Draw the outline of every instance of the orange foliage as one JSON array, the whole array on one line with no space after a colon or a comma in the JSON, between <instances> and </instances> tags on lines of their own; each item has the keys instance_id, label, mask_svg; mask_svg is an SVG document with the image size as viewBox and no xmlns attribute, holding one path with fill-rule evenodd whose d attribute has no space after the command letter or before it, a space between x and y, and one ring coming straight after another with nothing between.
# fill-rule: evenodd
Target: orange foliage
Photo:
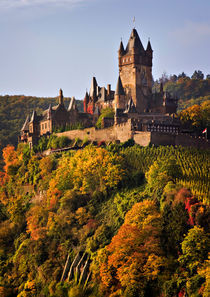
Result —
<instances>
[{"instance_id":1,"label":"orange foliage","mask_svg":"<svg viewBox=\"0 0 210 297\"><path fill-rule=\"evenodd\" d=\"M8 145L6 145L8 146L3 149L3 157L5 165L4 168L5 172L8 173L8 170L11 165L15 166L16 164L17 166L19 159L18 161L18 156L16 151L15 150L14 146Z\"/></svg>"},{"instance_id":2,"label":"orange foliage","mask_svg":"<svg viewBox=\"0 0 210 297\"><path fill-rule=\"evenodd\" d=\"M140 290L145 286L147 281L150 281L156 278L160 270L160 267L164 265L164 260L162 256L159 239L159 230L160 216L153 201L146 200L135 204L130 211L126 214L125 223L120 228L117 234L113 237L111 242L106 249L106 256L99 259L100 265L100 276L102 284L106 289L116 292L119 288L134 287Z\"/></svg>"},{"instance_id":3,"label":"orange foliage","mask_svg":"<svg viewBox=\"0 0 210 297\"><path fill-rule=\"evenodd\" d=\"M46 221L47 219L46 212L42 207L41 205L37 205L33 207L32 207L28 214L27 221L27 233L30 233L33 240L37 240L45 237L46 233Z\"/></svg>"}]
</instances>

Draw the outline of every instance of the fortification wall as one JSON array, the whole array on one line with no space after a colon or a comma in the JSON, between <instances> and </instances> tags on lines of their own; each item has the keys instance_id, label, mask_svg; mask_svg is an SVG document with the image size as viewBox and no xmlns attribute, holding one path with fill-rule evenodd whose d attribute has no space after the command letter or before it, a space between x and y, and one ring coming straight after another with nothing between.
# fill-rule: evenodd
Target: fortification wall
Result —
<instances>
[{"instance_id":1,"label":"fortification wall","mask_svg":"<svg viewBox=\"0 0 210 297\"><path fill-rule=\"evenodd\" d=\"M199 137L193 137L189 135L183 134L178 134L162 133L154 132L132 131L131 120L129 119L126 123L122 123L108 128L96 130L95 127L89 128L82 130L73 130L60 133L57 133L57 136L66 136L71 139L79 138L82 140L87 139L91 141L99 141L112 142L117 140L121 142L124 142L131 138L133 138L136 143L142 146L146 146L150 143L156 145L173 145L190 146L198 148L209 149L209 141L203 138Z\"/></svg>"},{"instance_id":2,"label":"fortification wall","mask_svg":"<svg viewBox=\"0 0 210 297\"><path fill-rule=\"evenodd\" d=\"M209 149L210 145L209 141L204 138L200 137L194 137L189 135L183 134L169 134L165 133L151 132L151 143L155 145L171 145L176 146L174 145L180 146L178 145L190 147L189 146L195 147L199 149Z\"/></svg>"},{"instance_id":3,"label":"fortification wall","mask_svg":"<svg viewBox=\"0 0 210 297\"><path fill-rule=\"evenodd\" d=\"M129 120L125 123L124 123L107 128L98 130L94 127L81 130L75 130L67 131L60 133L55 134L60 137L61 136L65 136L69 138L70 139L80 138L82 140L87 139L91 141L104 141L108 142L118 140L122 142L126 141L131 138L132 138L133 133L131 129L131 120Z\"/></svg>"}]
</instances>

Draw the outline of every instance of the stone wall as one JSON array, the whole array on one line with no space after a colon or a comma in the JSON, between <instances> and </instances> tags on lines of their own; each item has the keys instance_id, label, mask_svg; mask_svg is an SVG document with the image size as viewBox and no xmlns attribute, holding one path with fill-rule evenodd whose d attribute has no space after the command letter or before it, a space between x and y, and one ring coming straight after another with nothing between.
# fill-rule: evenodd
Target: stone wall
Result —
<instances>
[{"instance_id":1,"label":"stone wall","mask_svg":"<svg viewBox=\"0 0 210 297\"><path fill-rule=\"evenodd\" d=\"M174 145L180 146L178 145L185 146L190 146L195 147L199 149L209 149L210 145L209 141L204 138L200 137L195 137L185 134L173 134L165 133L151 132L151 144L158 145L171 145L176 146Z\"/></svg>"},{"instance_id":2,"label":"stone wall","mask_svg":"<svg viewBox=\"0 0 210 297\"><path fill-rule=\"evenodd\" d=\"M150 144L159 145L173 145L192 146L198 148L209 149L209 141L204 138L198 137L193 137L189 135L183 134L178 134L162 133L154 132L132 131L132 122L130 118L126 123L122 123L105 129L101 129L97 130L95 127L89 128L82 130L76 130L68 131L60 133L57 133L57 136L66 136L71 139L78 138L82 140L87 139L91 141L95 141L100 142L100 141L111 142L117 141L124 142L132 138L133 138L136 143L142 146L146 146Z\"/></svg>"},{"instance_id":3,"label":"stone wall","mask_svg":"<svg viewBox=\"0 0 210 297\"><path fill-rule=\"evenodd\" d=\"M127 122L104 129L95 129L95 127L83 129L84 130L75 130L67 131L60 133L55 134L60 137L61 136L65 136L69 138L69 139L73 139L78 138L82 140L87 139L91 141L104 141L109 142L118 140L122 142L123 142L131 138L132 138L133 133L131 129L131 120L128 120Z\"/></svg>"}]
</instances>

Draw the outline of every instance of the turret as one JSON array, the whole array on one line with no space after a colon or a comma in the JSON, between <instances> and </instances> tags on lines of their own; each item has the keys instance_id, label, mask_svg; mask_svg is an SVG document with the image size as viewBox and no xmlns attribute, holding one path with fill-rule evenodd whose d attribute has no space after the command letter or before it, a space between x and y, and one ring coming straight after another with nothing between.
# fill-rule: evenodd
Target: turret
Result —
<instances>
[{"instance_id":1,"label":"turret","mask_svg":"<svg viewBox=\"0 0 210 297\"><path fill-rule=\"evenodd\" d=\"M91 96L94 102L95 102L97 97L96 94L97 96L97 82L95 77L92 78L92 79L90 91L90 98Z\"/></svg>"},{"instance_id":2,"label":"turret","mask_svg":"<svg viewBox=\"0 0 210 297\"><path fill-rule=\"evenodd\" d=\"M148 42L146 50L147 53L152 55L153 52L150 41L149 39Z\"/></svg>"},{"instance_id":3,"label":"turret","mask_svg":"<svg viewBox=\"0 0 210 297\"><path fill-rule=\"evenodd\" d=\"M38 120L36 111L33 111L32 114L31 118L30 123L34 123L37 122L37 118Z\"/></svg>"},{"instance_id":4,"label":"turret","mask_svg":"<svg viewBox=\"0 0 210 297\"><path fill-rule=\"evenodd\" d=\"M22 131L28 131L29 129L29 114L26 118L26 119L21 130Z\"/></svg>"},{"instance_id":5,"label":"turret","mask_svg":"<svg viewBox=\"0 0 210 297\"><path fill-rule=\"evenodd\" d=\"M70 100L69 104L68 111L71 111L76 109L75 101L75 97L72 97Z\"/></svg>"},{"instance_id":6,"label":"turret","mask_svg":"<svg viewBox=\"0 0 210 297\"><path fill-rule=\"evenodd\" d=\"M125 52L122 40L121 39L120 46L118 51L118 55L121 56L125 54Z\"/></svg>"},{"instance_id":7,"label":"turret","mask_svg":"<svg viewBox=\"0 0 210 297\"><path fill-rule=\"evenodd\" d=\"M64 104L63 101L63 92L61 88L59 91L59 105L63 105Z\"/></svg>"},{"instance_id":8,"label":"turret","mask_svg":"<svg viewBox=\"0 0 210 297\"><path fill-rule=\"evenodd\" d=\"M89 102L89 96L87 90L86 92L83 103L84 108L84 112L87 113L87 106Z\"/></svg>"},{"instance_id":9,"label":"turret","mask_svg":"<svg viewBox=\"0 0 210 297\"><path fill-rule=\"evenodd\" d=\"M125 94L124 90L120 76L118 78L115 94L115 104L117 109L124 109L125 107Z\"/></svg>"},{"instance_id":10,"label":"turret","mask_svg":"<svg viewBox=\"0 0 210 297\"><path fill-rule=\"evenodd\" d=\"M147 48L146 49L146 54L148 63L149 64L147 65L152 67L152 65L153 51L151 45L150 40L148 40Z\"/></svg>"},{"instance_id":11,"label":"turret","mask_svg":"<svg viewBox=\"0 0 210 297\"><path fill-rule=\"evenodd\" d=\"M48 109L47 112L47 118L48 120L51 119L52 115L52 105L50 104Z\"/></svg>"}]
</instances>

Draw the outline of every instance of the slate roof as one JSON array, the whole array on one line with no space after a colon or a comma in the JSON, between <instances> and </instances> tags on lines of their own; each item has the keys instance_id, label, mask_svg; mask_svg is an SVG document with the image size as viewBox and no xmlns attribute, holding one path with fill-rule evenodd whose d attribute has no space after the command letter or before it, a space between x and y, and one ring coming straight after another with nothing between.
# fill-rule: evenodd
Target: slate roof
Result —
<instances>
[{"instance_id":1,"label":"slate roof","mask_svg":"<svg viewBox=\"0 0 210 297\"><path fill-rule=\"evenodd\" d=\"M122 82L120 77L119 75L116 88L115 95L125 95L124 89L122 85Z\"/></svg>"},{"instance_id":2,"label":"slate roof","mask_svg":"<svg viewBox=\"0 0 210 297\"><path fill-rule=\"evenodd\" d=\"M145 51L138 34L135 28L134 28L131 33L126 49L126 53L130 52L134 47L139 53L139 54L144 52Z\"/></svg>"}]
</instances>

